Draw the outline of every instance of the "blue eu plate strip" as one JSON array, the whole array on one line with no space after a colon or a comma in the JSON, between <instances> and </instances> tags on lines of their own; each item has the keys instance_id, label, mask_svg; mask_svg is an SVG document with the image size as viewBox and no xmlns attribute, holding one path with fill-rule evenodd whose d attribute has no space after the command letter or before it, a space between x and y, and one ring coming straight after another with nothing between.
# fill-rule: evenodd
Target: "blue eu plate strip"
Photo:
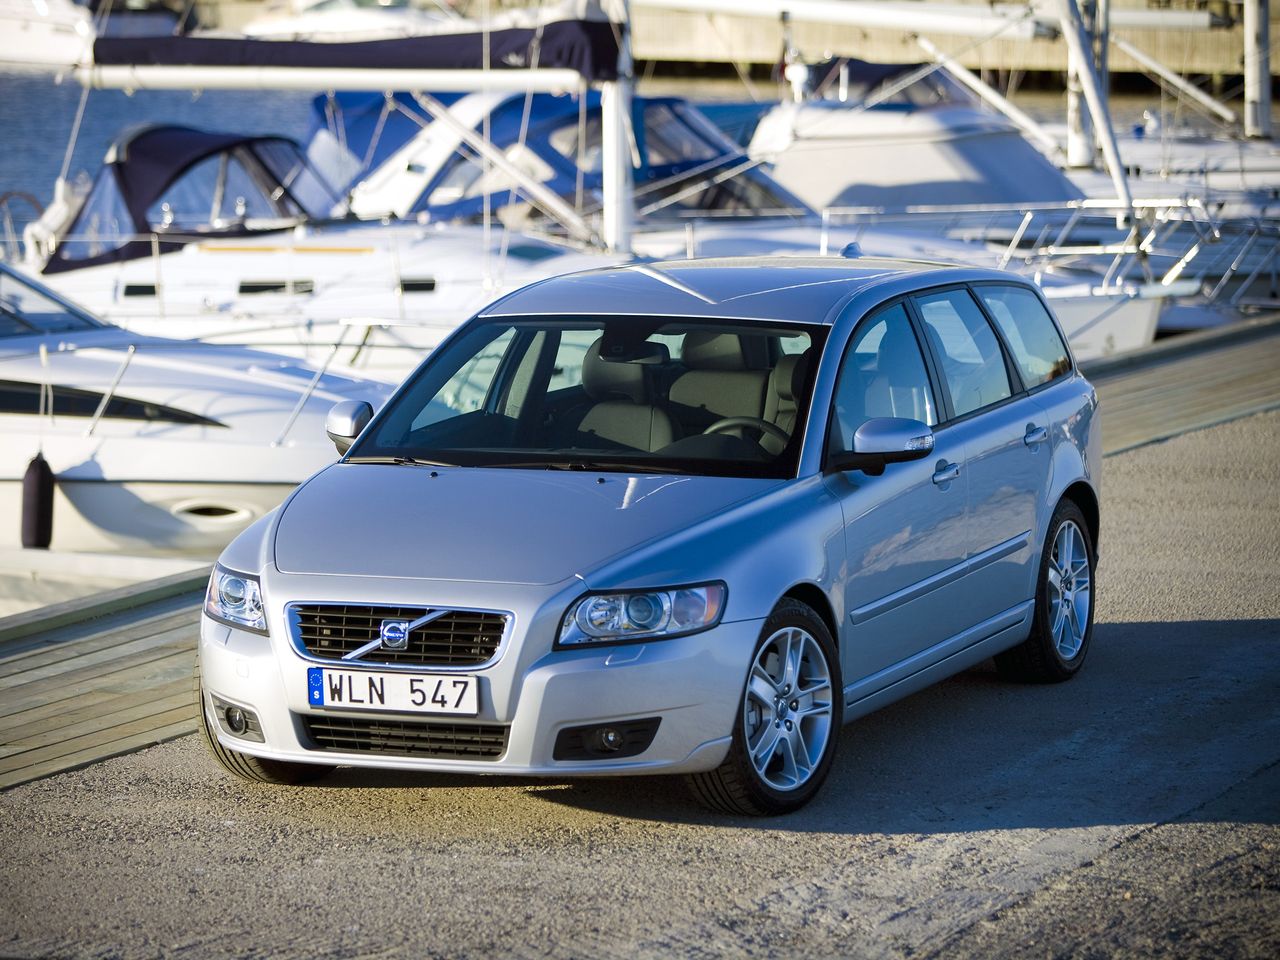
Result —
<instances>
[{"instance_id":1,"label":"blue eu plate strip","mask_svg":"<svg viewBox=\"0 0 1280 960\"><path fill-rule=\"evenodd\" d=\"M309 703L313 705L323 705L324 701L323 682L323 672L322 668L310 667L308 670Z\"/></svg>"}]
</instances>

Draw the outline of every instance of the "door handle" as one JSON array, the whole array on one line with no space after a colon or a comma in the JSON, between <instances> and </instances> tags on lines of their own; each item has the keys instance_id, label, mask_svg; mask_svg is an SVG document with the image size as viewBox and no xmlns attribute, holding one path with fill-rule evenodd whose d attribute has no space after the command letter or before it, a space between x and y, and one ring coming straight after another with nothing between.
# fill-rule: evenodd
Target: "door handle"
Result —
<instances>
[{"instance_id":1,"label":"door handle","mask_svg":"<svg viewBox=\"0 0 1280 960\"><path fill-rule=\"evenodd\" d=\"M1028 425L1027 431L1024 435L1024 444L1029 447L1033 447L1047 440L1048 432L1045 427L1036 427L1033 425Z\"/></svg>"},{"instance_id":2,"label":"door handle","mask_svg":"<svg viewBox=\"0 0 1280 960\"><path fill-rule=\"evenodd\" d=\"M955 463L949 463L942 461L937 468L932 476L932 482L937 485L944 484L957 479L960 474L960 466Z\"/></svg>"}]
</instances>

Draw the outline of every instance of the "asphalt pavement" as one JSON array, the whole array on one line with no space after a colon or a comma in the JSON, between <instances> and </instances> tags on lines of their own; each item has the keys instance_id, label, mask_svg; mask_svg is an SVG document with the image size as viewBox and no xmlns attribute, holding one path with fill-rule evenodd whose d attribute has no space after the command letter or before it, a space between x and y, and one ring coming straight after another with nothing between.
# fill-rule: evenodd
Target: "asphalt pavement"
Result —
<instances>
[{"instance_id":1,"label":"asphalt pavement","mask_svg":"<svg viewBox=\"0 0 1280 960\"><path fill-rule=\"evenodd\" d=\"M0 793L0 955L27 957L830 957L1153 956L1274 957L1280 954L1280 492L1280 411L1204 430L1106 460L1099 604L1091 661L1073 682L1049 687L1008 685L986 664L845 727L829 784L814 804L790 817L762 821L716 815L696 807L677 778L555 782L343 771L311 788L281 788L237 783L219 772L194 736Z\"/></svg>"}]
</instances>

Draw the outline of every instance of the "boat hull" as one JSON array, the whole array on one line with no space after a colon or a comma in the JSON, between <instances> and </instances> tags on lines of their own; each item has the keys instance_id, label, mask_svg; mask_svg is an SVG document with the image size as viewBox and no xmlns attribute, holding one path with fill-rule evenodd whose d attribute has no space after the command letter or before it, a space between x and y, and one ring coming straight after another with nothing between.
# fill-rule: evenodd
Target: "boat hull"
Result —
<instances>
[{"instance_id":1,"label":"boat hull","mask_svg":"<svg viewBox=\"0 0 1280 960\"><path fill-rule=\"evenodd\" d=\"M282 502L295 486L288 483L120 482L103 480L59 480L55 487L52 550L76 552L126 552L133 555L214 558L239 532ZM5 521L0 532L0 548L21 546L22 485L20 480L0 481L0 517Z\"/></svg>"}]
</instances>

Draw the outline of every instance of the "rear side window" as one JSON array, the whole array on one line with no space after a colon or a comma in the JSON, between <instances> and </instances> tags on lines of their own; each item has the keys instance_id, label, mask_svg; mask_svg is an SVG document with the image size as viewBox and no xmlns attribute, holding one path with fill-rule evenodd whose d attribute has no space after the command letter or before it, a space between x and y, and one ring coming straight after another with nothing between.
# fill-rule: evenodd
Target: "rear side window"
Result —
<instances>
[{"instance_id":1,"label":"rear side window","mask_svg":"<svg viewBox=\"0 0 1280 960\"><path fill-rule=\"evenodd\" d=\"M919 297L916 301L932 344L938 355L952 402L954 415L958 417L1011 396L1011 386L997 337L978 305L966 290L952 290L947 292Z\"/></svg>"},{"instance_id":2,"label":"rear side window","mask_svg":"<svg viewBox=\"0 0 1280 960\"><path fill-rule=\"evenodd\" d=\"M978 286L977 291L1005 337L1025 385L1029 389L1060 377L1070 370L1070 362L1066 347L1052 319L1041 301L1032 291L1012 286Z\"/></svg>"}]
</instances>

